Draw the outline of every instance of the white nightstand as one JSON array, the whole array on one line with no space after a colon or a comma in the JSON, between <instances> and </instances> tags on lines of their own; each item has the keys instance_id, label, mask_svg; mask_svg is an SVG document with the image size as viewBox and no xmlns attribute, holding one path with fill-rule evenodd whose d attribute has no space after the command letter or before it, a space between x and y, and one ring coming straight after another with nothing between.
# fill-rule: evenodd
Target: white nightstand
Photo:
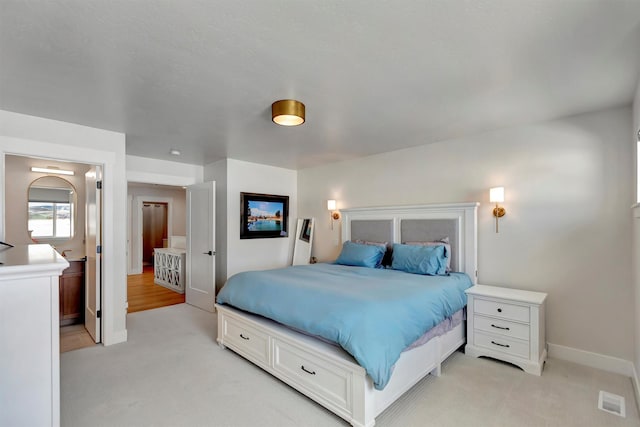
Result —
<instances>
[{"instance_id":1,"label":"white nightstand","mask_svg":"<svg viewBox=\"0 0 640 427\"><path fill-rule=\"evenodd\" d=\"M514 364L522 368L525 372L540 375L547 356L545 336L545 305L546 293L536 292L482 285L476 285L466 290L468 298L467 311L467 342L465 353L474 357L487 356Z\"/></svg>"}]
</instances>

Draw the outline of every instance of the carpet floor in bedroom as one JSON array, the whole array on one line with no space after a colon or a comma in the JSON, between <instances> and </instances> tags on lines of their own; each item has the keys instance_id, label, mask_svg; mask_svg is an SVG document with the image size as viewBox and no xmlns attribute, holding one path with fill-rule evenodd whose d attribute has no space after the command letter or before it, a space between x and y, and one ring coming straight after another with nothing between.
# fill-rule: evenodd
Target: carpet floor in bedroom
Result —
<instances>
[{"instance_id":1,"label":"carpet floor in bedroom","mask_svg":"<svg viewBox=\"0 0 640 427\"><path fill-rule=\"evenodd\" d=\"M81 426L347 426L346 422L227 349L223 350L215 344L216 316L183 304L130 314L127 316L128 342L107 347L96 346L61 354L61 424L66 427ZM483 358L477 360L457 351L444 363L442 377L427 376L376 419L377 426L640 426L630 378L555 359L549 359L541 377L530 375L510 365ZM597 410L597 401L599 389L625 396L627 417L623 418Z\"/></svg>"}]
</instances>

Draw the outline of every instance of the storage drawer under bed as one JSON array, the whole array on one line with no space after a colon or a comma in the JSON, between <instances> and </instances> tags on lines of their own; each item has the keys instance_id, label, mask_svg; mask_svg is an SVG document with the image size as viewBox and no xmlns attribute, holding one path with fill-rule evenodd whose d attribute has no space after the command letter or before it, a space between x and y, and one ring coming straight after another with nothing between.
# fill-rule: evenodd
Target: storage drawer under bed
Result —
<instances>
[{"instance_id":1,"label":"storage drawer under bed","mask_svg":"<svg viewBox=\"0 0 640 427\"><path fill-rule=\"evenodd\" d=\"M317 399L324 400L328 403L348 413L352 413L352 372L347 369L308 352L296 346L274 338L273 343L273 368L276 372L302 387Z\"/></svg>"},{"instance_id":2,"label":"storage drawer under bed","mask_svg":"<svg viewBox=\"0 0 640 427\"><path fill-rule=\"evenodd\" d=\"M223 335L225 345L229 346L248 359L259 365L267 366L270 364L269 351L269 339L268 335L246 323L233 317L227 316L223 316Z\"/></svg>"}]
</instances>

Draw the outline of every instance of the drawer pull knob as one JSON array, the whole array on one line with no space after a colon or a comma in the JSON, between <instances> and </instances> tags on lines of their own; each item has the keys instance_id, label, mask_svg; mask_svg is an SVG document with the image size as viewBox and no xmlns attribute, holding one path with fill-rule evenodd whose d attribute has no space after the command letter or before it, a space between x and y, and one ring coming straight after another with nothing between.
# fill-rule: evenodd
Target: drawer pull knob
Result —
<instances>
[{"instance_id":1,"label":"drawer pull knob","mask_svg":"<svg viewBox=\"0 0 640 427\"><path fill-rule=\"evenodd\" d=\"M511 345L505 344L501 344L496 342L492 340L491 343L498 346L509 348L510 346Z\"/></svg>"},{"instance_id":2,"label":"drawer pull knob","mask_svg":"<svg viewBox=\"0 0 640 427\"><path fill-rule=\"evenodd\" d=\"M310 371L306 369L305 368L302 364L301 367L301 369L309 374L314 375L316 375L316 372L314 371Z\"/></svg>"},{"instance_id":3,"label":"drawer pull knob","mask_svg":"<svg viewBox=\"0 0 640 427\"><path fill-rule=\"evenodd\" d=\"M250 340L250 339L249 337L245 337L242 333L240 333L240 337L245 340Z\"/></svg>"},{"instance_id":4,"label":"drawer pull knob","mask_svg":"<svg viewBox=\"0 0 640 427\"><path fill-rule=\"evenodd\" d=\"M492 327L495 328L503 330L507 330L507 331L511 329L508 327L504 327L498 326L494 324L491 324Z\"/></svg>"},{"instance_id":5,"label":"drawer pull knob","mask_svg":"<svg viewBox=\"0 0 640 427\"><path fill-rule=\"evenodd\" d=\"M503 309L499 308L496 310L500 313L503 311L501 310Z\"/></svg>"}]
</instances>

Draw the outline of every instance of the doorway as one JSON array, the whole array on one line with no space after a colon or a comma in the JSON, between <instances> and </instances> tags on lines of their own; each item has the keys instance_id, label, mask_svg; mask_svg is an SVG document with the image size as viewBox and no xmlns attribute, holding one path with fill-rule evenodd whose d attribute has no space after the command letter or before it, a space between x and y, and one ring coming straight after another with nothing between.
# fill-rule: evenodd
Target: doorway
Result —
<instances>
[{"instance_id":1,"label":"doorway","mask_svg":"<svg viewBox=\"0 0 640 427\"><path fill-rule=\"evenodd\" d=\"M146 266L153 266L154 262L154 248L166 248L168 244L168 203L143 201L142 214L142 218L143 230L142 234L143 248L142 262L143 268Z\"/></svg>"},{"instance_id":2,"label":"doorway","mask_svg":"<svg viewBox=\"0 0 640 427\"><path fill-rule=\"evenodd\" d=\"M128 213L128 257L129 271L127 286L128 313L152 309L185 302L185 294L166 286L161 276L160 271L156 271L156 256L172 247L179 251L181 239L185 239L186 221L185 207L186 199L186 191L183 187L129 182L128 187L129 208Z\"/></svg>"},{"instance_id":3,"label":"doorway","mask_svg":"<svg viewBox=\"0 0 640 427\"><path fill-rule=\"evenodd\" d=\"M94 331L101 331L101 318L93 319L91 315L101 309L101 260L94 255L92 260L87 261L90 250L86 238L87 224L94 223L94 229L99 233L102 207L94 204L91 210L86 209L91 193L99 195L99 190L95 189L95 180L93 191L88 187L85 174L102 166L27 156L4 154L5 177L10 177L11 185L5 186L5 197L9 202L5 207L6 232L5 239L14 244L48 243L68 260L70 266L63 271L58 284L60 347L61 352L94 345L101 341L101 334ZM86 323L92 320L95 339L88 333ZM33 172L32 167L47 167L47 172ZM94 310L87 312L89 296L95 297L90 307ZM94 271L93 280L88 282L86 271Z\"/></svg>"}]
</instances>

